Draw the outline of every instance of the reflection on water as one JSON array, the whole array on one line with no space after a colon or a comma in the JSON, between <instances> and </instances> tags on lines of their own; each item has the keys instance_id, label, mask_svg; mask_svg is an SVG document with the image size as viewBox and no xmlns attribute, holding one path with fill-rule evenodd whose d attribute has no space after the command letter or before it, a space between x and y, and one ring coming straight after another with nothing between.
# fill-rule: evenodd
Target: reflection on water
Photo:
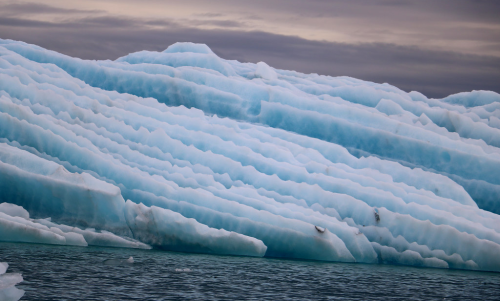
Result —
<instances>
[{"instance_id":1,"label":"reflection on water","mask_svg":"<svg viewBox=\"0 0 500 301\"><path fill-rule=\"evenodd\" d=\"M198 300L362 300L500 300L500 273L491 273L378 265L334 263L272 259L176 253L152 250L141 250L89 247L85 248L75 247L26 244L0 243L0 261L10 262L9 272L21 272L25 281L17 286L27 291L21 300L177 300L181 299ZM133 264L126 261L133 256Z\"/></svg>"}]
</instances>

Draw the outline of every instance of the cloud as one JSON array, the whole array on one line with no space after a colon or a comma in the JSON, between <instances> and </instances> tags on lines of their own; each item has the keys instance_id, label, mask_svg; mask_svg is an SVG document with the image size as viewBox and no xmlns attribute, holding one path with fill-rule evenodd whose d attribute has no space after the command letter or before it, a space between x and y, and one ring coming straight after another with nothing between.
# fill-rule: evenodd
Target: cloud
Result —
<instances>
[{"instance_id":1,"label":"cloud","mask_svg":"<svg viewBox=\"0 0 500 301\"><path fill-rule=\"evenodd\" d=\"M213 18L222 17L225 15L218 13L201 13L197 14L193 14L196 16L201 17Z\"/></svg>"},{"instance_id":2,"label":"cloud","mask_svg":"<svg viewBox=\"0 0 500 301\"><path fill-rule=\"evenodd\" d=\"M3 15L12 14L17 15L44 14L88 14L105 13L105 11L99 10L90 10L74 9L70 9L60 8L44 4L39 3L23 2L12 2L0 6L0 10Z\"/></svg>"},{"instance_id":3,"label":"cloud","mask_svg":"<svg viewBox=\"0 0 500 301\"><path fill-rule=\"evenodd\" d=\"M209 25L226 28L241 28L245 27L245 23L237 21L229 20L190 20L191 25Z\"/></svg>"},{"instance_id":4,"label":"cloud","mask_svg":"<svg viewBox=\"0 0 500 301\"><path fill-rule=\"evenodd\" d=\"M110 15L68 16L62 21L38 21L23 17L2 16L0 12L0 37L20 40L73 56L88 59L114 59L134 51L145 50L162 51L172 43L187 41L207 44L222 58L250 62L264 61L276 68L296 70L301 72L337 76L344 75L377 82L386 82L407 91L417 90L431 97L443 97L449 94L465 91L485 89L500 92L500 58L491 56L462 54L457 52L431 50L420 47L396 45L392 43L358 43L354 44L309 40L299 37L259 31L249 31L241 21L219 20L224 16L214 15L207 15L193 23L186 19L162 19L136 18ZM199 25L214 26L219 29L202 29ZM387 1L386 5L395 5ZM493 43L490 47L498 47Z\"/></svg>"},{"instance_id":5,"label":"cloud","mask_svg":"<svg viewBox=\"0 0 500 301\"><path fill-rule=\"evenodd\" d=\"M19 18L0 17L0 26L7 27L26 27L37 28L56 27L60 25L60 24L43 21L34 20Z\"/></svg>"}]
</instances>

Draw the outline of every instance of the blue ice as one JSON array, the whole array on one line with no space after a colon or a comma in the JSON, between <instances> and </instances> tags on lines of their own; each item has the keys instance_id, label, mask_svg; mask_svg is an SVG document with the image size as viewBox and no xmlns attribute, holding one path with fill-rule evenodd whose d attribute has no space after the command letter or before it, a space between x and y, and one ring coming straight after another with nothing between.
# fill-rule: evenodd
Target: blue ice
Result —
<instances>
[{"instance_id":1,"label":"blue ice","mask_svg":"<svg viewBox=\"0 0 500 301\"><path fill-rule=\"evenodd\" d=\"M378 84L347 77L331 77L275 69L263 62L255 64L224 60L203 44L177 43L162 52L141 51L110 61L85 61L18 41L0 40L0 203L0 240L60 244L147 248L216 254L278 257L332 261L399 264L430 267L500 271L500 95L490 91L464 92L441 99L430 99L418 92L408 93L388 84Z\"/></svg>"}]
</instances>

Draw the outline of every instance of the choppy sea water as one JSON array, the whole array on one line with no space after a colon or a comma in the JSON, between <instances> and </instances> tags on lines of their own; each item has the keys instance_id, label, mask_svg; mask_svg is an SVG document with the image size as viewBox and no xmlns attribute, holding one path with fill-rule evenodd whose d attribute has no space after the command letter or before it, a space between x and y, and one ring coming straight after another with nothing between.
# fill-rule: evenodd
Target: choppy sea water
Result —
<instances>
[{"instance_id":1,"label":"choppy sea water","mask_svg":"<svg viewBox=\"0 0 500 301\"><path fill-rule=\"evenodd\" d=\"M494 273L418 268L398 266L334 263L273 259L176 253L156 250L143 250L91 247L87 248L28 244L0 243L0 261L7 261L10 266L8 272L21 272L25 280L16 287L26 290L25 296L20 300L500 300L500 273ZM131 256L135 259L133 264L105 262L110 259L125 260Z\"/></svg>"}]
</instances>

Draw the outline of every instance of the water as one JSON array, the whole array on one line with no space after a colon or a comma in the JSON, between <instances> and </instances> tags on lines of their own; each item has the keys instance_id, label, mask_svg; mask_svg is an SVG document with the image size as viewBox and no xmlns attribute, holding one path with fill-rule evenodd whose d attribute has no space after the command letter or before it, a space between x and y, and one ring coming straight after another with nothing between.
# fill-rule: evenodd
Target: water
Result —
<instances>
[{"instance_id":1,"label":"water","mask_svg":"<svg viewBox=\"0 0 500 301\"><path fill-rule=\"evenodd\" d=\"M176 253L153 250L140 250L92 247L87 248L28 244L0 243L0 261L7 261L10 266L8 272L20 272L26 280L16 287L26 290L26 295L20 300L309 300L500 300L500 273L491 273L378 265L334 263L272 259ZM109 259L128 259L131 255L134 259L134 264L118 263L111 265L103 263ZM190 272L178 271L190 268Z\"/></svg>"}]
</instances>

